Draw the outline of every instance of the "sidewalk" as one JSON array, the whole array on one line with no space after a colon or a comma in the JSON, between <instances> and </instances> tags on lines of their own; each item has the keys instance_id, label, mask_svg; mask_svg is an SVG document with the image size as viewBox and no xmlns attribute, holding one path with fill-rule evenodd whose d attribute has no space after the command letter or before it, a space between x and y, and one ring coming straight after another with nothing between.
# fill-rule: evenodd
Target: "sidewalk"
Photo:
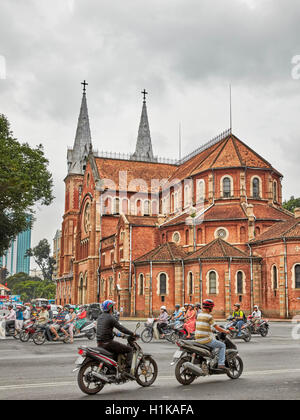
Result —
<instances>
[{"instance_id":1,"label":"sidewalk","mask_svg":"<svg viewBox=\"0 0 300 420\"><path fill-rule=\"evenodd\" d=\"M148 318L144 318L126 317L120 317L120 321L129 321L142 322L146 322ZM300 323L300 319L296 320L290 319L286 319L268 318L263 318L266 319L270 322L294 322ZM228 320L224 319L214 319L218 322L225 322Z\"/></svg>"}]
</instances>

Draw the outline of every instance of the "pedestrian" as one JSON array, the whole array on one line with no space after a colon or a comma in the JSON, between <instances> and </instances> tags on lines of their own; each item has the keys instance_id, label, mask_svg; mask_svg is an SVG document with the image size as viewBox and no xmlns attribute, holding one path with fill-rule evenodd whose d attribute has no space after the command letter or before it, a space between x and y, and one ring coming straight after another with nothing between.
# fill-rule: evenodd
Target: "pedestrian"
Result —
<instances>
[{"instance_id":1,"label":"pedestrian","mask_svg":"<svg viewBox=\"0 0 300 420\"><path fill-rule=\"evenodd\" d=\"M21 305L17 305L16 317L15 326L15 337L19 331L20 332L23 326L24 321L23 312L23 307L22 309Z\"/></svg>"}]
</instances>

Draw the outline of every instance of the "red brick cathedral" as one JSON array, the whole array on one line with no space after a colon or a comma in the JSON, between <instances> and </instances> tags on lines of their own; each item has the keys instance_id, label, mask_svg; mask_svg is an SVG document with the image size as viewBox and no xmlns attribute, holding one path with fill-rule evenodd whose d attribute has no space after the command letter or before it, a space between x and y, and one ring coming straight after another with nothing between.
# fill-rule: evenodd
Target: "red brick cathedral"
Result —
<instances>
[{"instance_id":1,"label":"red brick cathedral","mask_svg":"<svg viewBox=\"0 0 300 420\"><path fill-rule=\"evenodd\" d=\"M229 130L178 161L157 158L153 153L145 96L145 90L135 152L130 155L115 153L97 154L92 147L85 84L74 146L68 153L68 172L65 180L65 210L62 223L60 257L57 278L57 302L61 304L101 302L107 298L115 300L126 316L150 316L158 313L161 304L171 309L177 304L201 302L205 298L214 299L219 317L229 313L234 303L239 302L245 311L250 311L254 304L259 304L265 316L286 318L295 315L300 307L300 209L294 215L282 208L282 174Z\"/></svg>"}]
</instances>

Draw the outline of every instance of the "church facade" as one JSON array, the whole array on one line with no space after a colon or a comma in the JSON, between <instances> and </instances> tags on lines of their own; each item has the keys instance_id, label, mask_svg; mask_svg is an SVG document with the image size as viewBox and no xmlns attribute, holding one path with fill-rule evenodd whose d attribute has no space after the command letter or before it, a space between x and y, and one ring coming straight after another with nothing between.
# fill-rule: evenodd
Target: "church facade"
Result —
<instances>
[{"instance_id":1,"label":"church facade","mask_svg":"<svg viewBox=\"0 0 300 420\"><path fill-rule=\"evenodd\" d=\"M131 155L113 154L98 155L93 149L88 113L86 93L84 89L74 146L68 153L68 170L65 180L65 209L62 222L60 252L56 281L57 287L56 300L58 304L100 302L109 298L114 300L125 316L139 316L146 317L158 314L161 304L172 310L175 304L197 303L208 297L216 302L216 315L223 316L231 312L234 303L239 302L245 311L249 312L255 303L260 306L265 316L287 318L299 313L300 304L300 209L291 214L282 207L282 174L229 130L199 148L179 161L163 160L154 156L152 146L145 95L145 90L135 152Z\"/></svg>"}]
</instances>

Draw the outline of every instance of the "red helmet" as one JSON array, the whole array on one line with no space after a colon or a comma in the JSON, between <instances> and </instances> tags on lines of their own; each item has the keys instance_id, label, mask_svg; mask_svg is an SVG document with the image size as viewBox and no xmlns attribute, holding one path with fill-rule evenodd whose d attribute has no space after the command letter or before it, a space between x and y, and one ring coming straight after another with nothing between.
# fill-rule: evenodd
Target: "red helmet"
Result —
<instances>
[{"instance_id":1,"label":"red helmet","mask_svg":"<svg viewBox=\"0 0 300 420\"><path fill-rule=\"evenodd\" d=\"M211 310L213 309L215 305L213 301L209 299L207 299L203 301L202 306L203 309L211 309Z\"/></svg>"}]
</instances>

